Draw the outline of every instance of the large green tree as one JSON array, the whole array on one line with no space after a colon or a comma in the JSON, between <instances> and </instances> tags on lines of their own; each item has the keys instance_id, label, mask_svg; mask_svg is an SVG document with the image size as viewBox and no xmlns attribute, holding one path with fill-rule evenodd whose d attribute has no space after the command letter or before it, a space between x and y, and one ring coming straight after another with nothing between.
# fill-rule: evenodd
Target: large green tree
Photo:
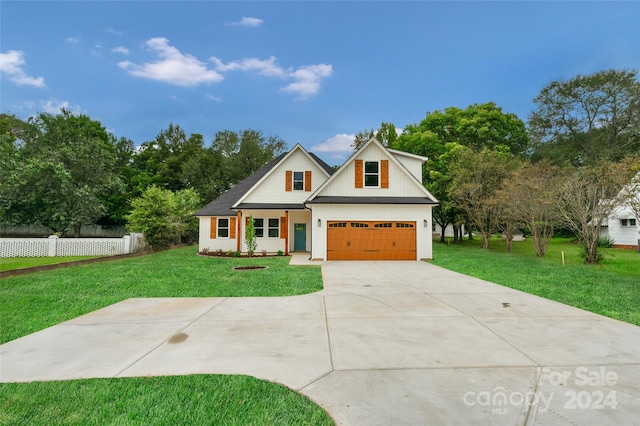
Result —
<instances>
[{"instance_id":1,"label":"large green tree","mask_svg":"<svg viewBox=\"0 0 640 426\"><path fill-rule=\"evenodd\" d=\"M117 168L117 160L114 139L99 122L81 114L76 116L70 110L62 109L60 114L41 113L29 119L27 125L22 127L19 139L5 131L3 138L3 149L11 155L11 160L3 161L3 172L0 199L0 212L5 222L19 224L36 224L45 226L57 233L65 234L73 230L78 234L81 225L95 223L106 211L105 200L109 195L122 189L122 184Z\"/></svg>"},{"instance_id":2,"label":"large green tree","mask_svg":"<svg viewBox=\"0 0 640 426\"><path fill-rule=\"evenodd\" d=\"M515 114L503 112L494 102L483 104L473 104L464 109L452 107L427 113L425 118L418 124L406 126L393 147L399 149L429 158L423 169L423 181L427 189L439 200L440 204L434 211L434 219L441 227L441 241L444 241L444 230L450 224L454 224L455 240L459 237L457 232L458 228L464 221L463 214L450 197L450 188L452 181L452 169L456 151L461 147L467 147L476 150L488 149L508 153L512 156L518 156L524 154L530 146L525 124Z\"/></svg>"},{"instance_id":3,"label":"large green tree","mask_svg":"<svg viewBox=\"0 0 640 426\"><path fill-rule=\"evenodd\" d=\"M259 131L249 129L238 132L227 130L216 132L210 148L214 156L220 163L220 185L220 192L222 192L250 175L277 156L285 152L287 148L287 144L277 136L266 137Z\"/></svg>"},{"instance_id":4,"label":"large green tree","mask_svg":"<svg viewBox=\"0 0 640 426\"><path fill-rule=\"evenodd\" d=\"M534 100L536 108L529 118L528 124L535 143L534 159L547 158L559 164L568 161L575 165L594 164L602 160L618 161L627 155L640 152L640 83L637 78L637 70L609 70L587 75L580 75L565 81L555 81L544 87Z\"/></svg>"}]
</instances>

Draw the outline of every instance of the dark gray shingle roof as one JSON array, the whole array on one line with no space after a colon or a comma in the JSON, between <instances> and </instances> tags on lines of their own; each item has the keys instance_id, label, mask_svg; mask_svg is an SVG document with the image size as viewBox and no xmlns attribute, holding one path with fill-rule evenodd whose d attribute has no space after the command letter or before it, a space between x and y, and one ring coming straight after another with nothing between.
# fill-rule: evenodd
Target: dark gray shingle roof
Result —
<instances>
[{"instance_id":1,"label":"dark gray shingle roof","mask_svg":"<svg viewBox=\"0 0 640 426\"><path fill-rule=\"evenodd\" d=\"M274 159L248 177L231 188L217 198L206 205L201 209L195 213L195 216L236 216L236 211L230 208L264 176L281 161L287 153L284 153Z\"/></svg>"},{"instance_id":2,"label":"dark gray shingle roof","mask_svg":"<svg viewBox=\"0 0 640 426\"><path fill-rule=\"evenodd\" d=\"M228 190L196 212L194 216L236 216L236 211L231 207L261 179L273 169L289 152L282 154L271 161L254 173ZM272 204L267 205L247 204L242 204L238 208L265 209L287 209L291 210L304 209L304 204L288 205L277 205L282 207L276 207ZM312 158L330 175L334 174L334 169L314 154L309 153Z\"/></svg>"}]
</instances>

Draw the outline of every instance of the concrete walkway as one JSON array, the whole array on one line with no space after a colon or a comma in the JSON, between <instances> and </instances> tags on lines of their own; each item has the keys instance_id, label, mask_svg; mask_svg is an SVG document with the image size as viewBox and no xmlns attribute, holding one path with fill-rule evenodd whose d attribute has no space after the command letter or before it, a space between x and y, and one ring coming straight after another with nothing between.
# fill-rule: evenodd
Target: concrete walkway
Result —
<instances>
[{"instance_id":1,"label":"concrete walkway","mask_svg":"<svg viewBox=\"0 0 640 426\"><path fill-rule=\"evenodd\" d=\"M130 299L0 346L0 378L2 382L205 373L245 374L281 383L306 395L326 409L341 425L469 425L625 425L640 424L640 327L610 319L420 262L326 262L322 267L325 290L316 294L277 298L224 298Z\"/></svg>"}]
</instances>

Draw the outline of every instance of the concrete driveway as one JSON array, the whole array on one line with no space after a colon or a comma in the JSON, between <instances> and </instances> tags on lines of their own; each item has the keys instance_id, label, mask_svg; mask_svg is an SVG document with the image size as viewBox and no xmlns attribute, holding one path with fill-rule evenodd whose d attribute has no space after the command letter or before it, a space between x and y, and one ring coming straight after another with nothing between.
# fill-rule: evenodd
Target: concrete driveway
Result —
<instances>
[{"instance_id":1,"label":"concrete driveway","mask_svg":"<svg viewBox=\"0 0 640 426\"><path fill-rule=\"evenodd\" d=\"M640 327L604 317L447 270L422 262L326 262L322 267L325 290L316 294L278 298L218 298L130 299L0 346L0 378L2 382L206 373L246 374L283 384L311 398L326 409L339 424L364 425L484 424L489 425L640 425Z\"/></svg>"}]
</instances>

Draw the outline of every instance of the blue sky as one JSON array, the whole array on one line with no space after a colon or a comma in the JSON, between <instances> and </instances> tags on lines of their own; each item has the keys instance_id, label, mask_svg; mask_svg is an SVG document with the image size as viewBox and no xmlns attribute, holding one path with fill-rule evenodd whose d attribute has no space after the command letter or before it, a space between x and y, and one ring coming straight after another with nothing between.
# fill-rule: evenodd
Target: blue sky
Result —
<instances>
[{"instance_id":1,"label":"blue sky","mask_svg":"<svg viewBox=\"0 0 640 426\"><path fill-rule=\"evenodd\" d=\"M400 128L420 121L428 111L492 101L525 121L534 107L533 99L548 82L607 69L640 68L640 2L369 2L363 1L341 2L178 2L164 1L112 2L4 1L0 2L0 110L25 119L41 111L55 113L63 106L98 120L118 137L126 137L138 144L151 140L171 123L180 125L188 134L201 133L208 145L217 131L252 129L283 138L292 148L298 142L332 164L340 164L352 151L349 146L355 133L390 121Z\"/></svg>"}]
</instances>

